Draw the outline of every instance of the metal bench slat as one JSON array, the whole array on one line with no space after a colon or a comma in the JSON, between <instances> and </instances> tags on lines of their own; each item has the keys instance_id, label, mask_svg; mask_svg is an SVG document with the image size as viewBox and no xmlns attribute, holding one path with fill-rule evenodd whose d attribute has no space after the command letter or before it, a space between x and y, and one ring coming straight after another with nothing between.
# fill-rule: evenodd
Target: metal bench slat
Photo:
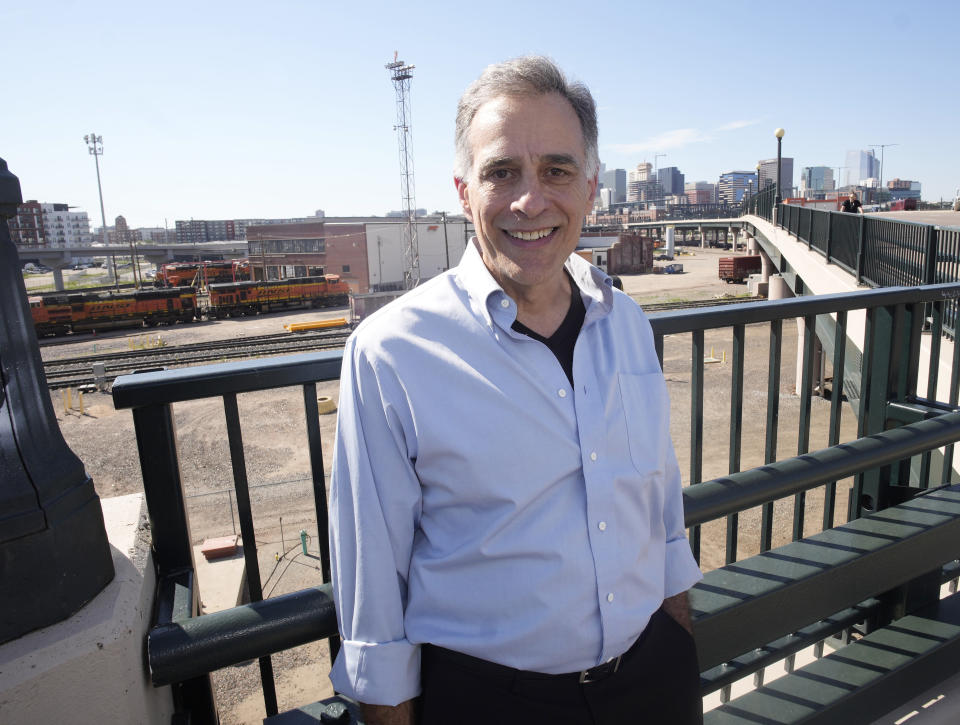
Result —
<instances>
[{"instance_id":1,"label":"metal bench slat","mask_svg":"<svg viewBox=\"0 0 960 725\"><path fill-rule=\"evenodd\" d=\"M707 573L690 594L701 666L705 671L783 636L784 631L796 631L864 599L893 588L955 559L960 548L960 485L930 491L931 493L835 528Z\"/></svg>"},{"instance_id":2,"label":"metal bench slat","mask_svg":"<svg viewBox=\"0 0 960 725\"><path fill-rule=\"evenodd\" d=\"M742 696L705 714L704 725L725 725L729 723L799 723L870 722L926 690L930 685L954 673L956 660L960 653L960 596L954 595L920 613L906 616L796 671Z\"/></svg>"}]
</instances>

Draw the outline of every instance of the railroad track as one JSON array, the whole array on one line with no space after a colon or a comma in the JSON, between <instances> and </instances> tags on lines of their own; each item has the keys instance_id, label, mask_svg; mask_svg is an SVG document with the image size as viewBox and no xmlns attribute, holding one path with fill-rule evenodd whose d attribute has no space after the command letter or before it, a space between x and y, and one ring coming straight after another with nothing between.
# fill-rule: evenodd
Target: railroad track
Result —
<instances>
[{"instance_id":1,"label":"railroad track","mask_svg":"<svg viewBox=\"0 0 960 725\"><path fill-rule=\"evenodd\" d=\"M761 301L765 301L767 298L757 297L738 297L734 298L725 298L679 302L656 303L642 304L641 306L645 312L649 313L675 310L722 306L733 304L741 304Z\"/></svg>"},{"instance_id":2,"label":"railroad track","mask_svg":"<svg viewBox=\"0 0 960 725\"><path fill-rule=\"evenodd\" d=\"M86 386L95 384L92 368L94 362L104 363L106 382L112 382L118 376L132 373L138 370L183 367L208 363L340 348L344 345L350 333L349 328L303 333L282 333L141 350L119 351L46 361L44 367L49 389ZM681 302L643 304L644 309L647 313L753 302L762 298L731 298Z\"/></svg>"},{"instance_id":3,"label":"railroad track","mask_svg":"<svg viewBox=\"0 0 960 725\"><path fill-rule=\"evenodd\" d=\"M140 350L114 352L46 361L44 367L49 388L79 387L95 383L92 367L94 363L104 363L105 377L109 383L121 375L132 373L138 370L182 367L215 362L342 348L350 332L349 328L297 334L285 333Z\"/></svg>"}]
</instances>

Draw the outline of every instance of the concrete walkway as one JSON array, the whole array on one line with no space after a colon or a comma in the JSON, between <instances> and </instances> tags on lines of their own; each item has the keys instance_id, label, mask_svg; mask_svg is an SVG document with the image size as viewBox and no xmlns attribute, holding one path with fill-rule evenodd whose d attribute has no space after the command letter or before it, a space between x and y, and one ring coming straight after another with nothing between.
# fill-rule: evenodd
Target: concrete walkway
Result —
<instances>
[{"instance_id":1,"label":"concrete walkway","mask_svg":"<svg viewBox=\"0 0 960 725\"><path fill-rule=\"evenodd\" d=\"M835 264L827 264L825 258L818 252L811 249L784 230L758 217L749 217L759 232L780 250L782 255L803 281L804 287L812 294L833 294L870 289L865 285L857 285L855 277ZM930 334L925 332L921 338L920 373L917 385L918 396L944 401L948 400L950 383L952 375L953 341L942 337L937 389L928 395L927 386L931 347ZM865 312L856 312L848 315L848 336L862 353L865 324ZM955 469L960 473L960 459L955 464ZM940 215L954 212L935 212ZM898 212L902 214L909 214L914 212Z\"/></svg>"}]
</instances>

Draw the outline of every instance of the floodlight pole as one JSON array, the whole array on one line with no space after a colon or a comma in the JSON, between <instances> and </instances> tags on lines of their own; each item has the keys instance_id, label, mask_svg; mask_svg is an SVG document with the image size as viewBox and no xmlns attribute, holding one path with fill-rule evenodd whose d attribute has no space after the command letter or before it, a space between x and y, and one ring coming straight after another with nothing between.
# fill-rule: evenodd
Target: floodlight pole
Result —
<instances>
[{"instance_id":1,"label":"floodlight pole","mask_svg":"<svg viewBox=\"0 0 960 725\"><path fill-rule=\"evenodd\" d=\"M103 154L102 136L98 136L94 133L84 136L84 140L87 144L89 153L95 157L95 163L102 222L101 234L103 247L108 247L108 238L104 207L98 157ZM119 280L117 272L116 259L116 255L111 255L112 266L115 283L115 289L119 290Z\"/></svg>"}]
</instances>

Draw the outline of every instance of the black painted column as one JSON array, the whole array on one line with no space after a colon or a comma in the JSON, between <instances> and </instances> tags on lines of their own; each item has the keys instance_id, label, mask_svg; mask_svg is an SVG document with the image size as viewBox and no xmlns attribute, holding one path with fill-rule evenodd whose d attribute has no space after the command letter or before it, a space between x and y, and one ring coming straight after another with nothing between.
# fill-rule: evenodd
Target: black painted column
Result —
<instances>
[{"instance_id":1,"label":"black painted column","mask_svg":"<svg viewBox=\"0 0 960 725\"><path fill-rule=\"evenodd\" d=\"M113 579L114 569L98 497L82 463L65 443L55 417L25 291L18 254L9 234L7 220L15 214L22 197L18 180L0 158L0 582L0 643L12 640L28 632L67 619L92 599Z\"/></svg>"}]
</instances>

